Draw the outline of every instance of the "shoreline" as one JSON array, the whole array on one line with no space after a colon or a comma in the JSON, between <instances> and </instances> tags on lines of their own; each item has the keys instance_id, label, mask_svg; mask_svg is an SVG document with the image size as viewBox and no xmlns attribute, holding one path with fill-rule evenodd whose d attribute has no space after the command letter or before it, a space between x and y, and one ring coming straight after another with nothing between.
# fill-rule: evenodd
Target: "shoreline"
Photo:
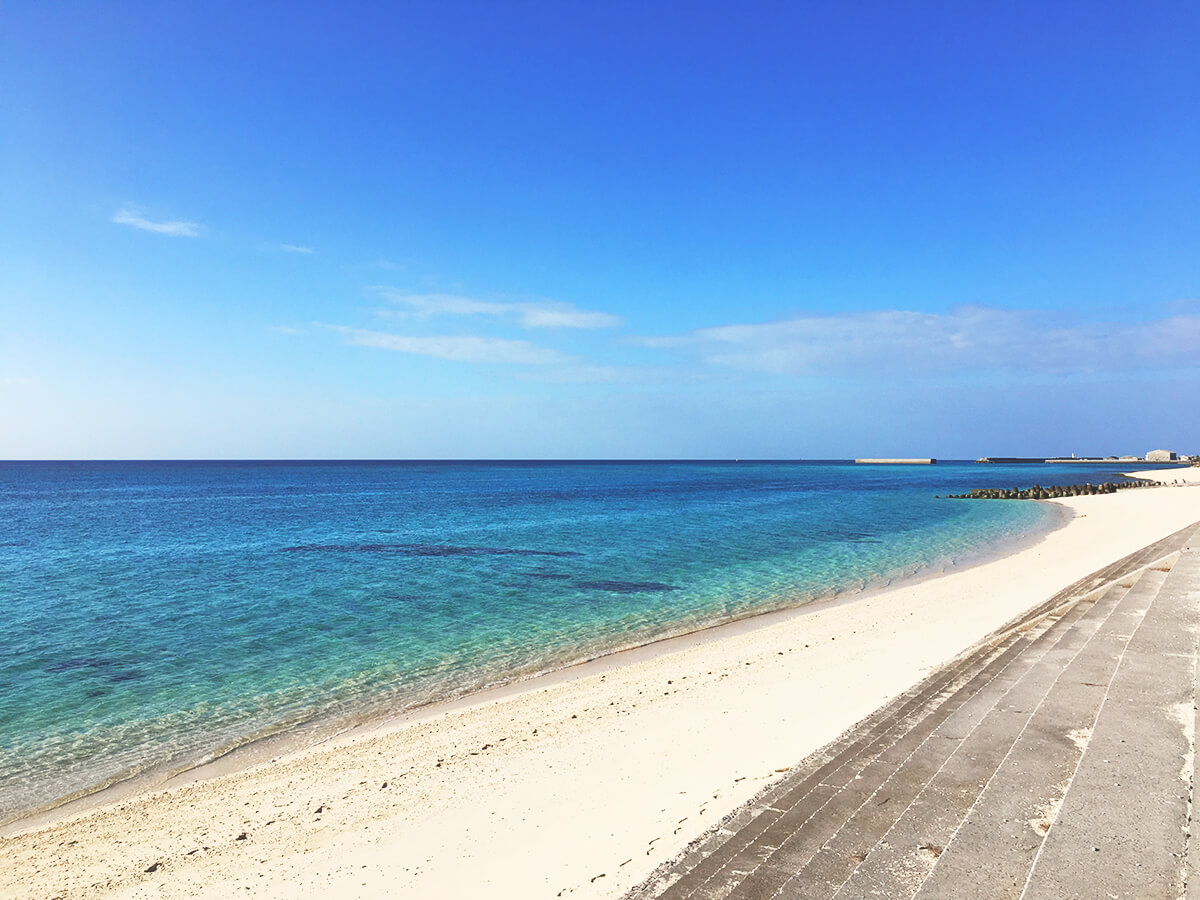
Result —
<instances>
[{"instance_id":1,"label":"shoreline","mask_svg":"<svg viewBox=\"0 0 1200 900\"><path fill-rule=\"evenodd\" d=\"M915 571L877 579L857 588L835 589L792 605L749 611L730 618L694 624L649 640L617 646L577 660L399 710L377 711L309 740L289 741L293 728L239 746L208 761L189 767L165 779L159 789L166 789L244 770L260 763L348 737L385 730L393 726L426 720L447 713L547 688L579 678L614 671L627 664L656 659L664 655L754 631L807 613L852 603L904 586L916 585L955 572L965 571L1015 554L1041 543L1050 533L1066 526L1071 517L1067 510L1060 510L1052 522L1039 531L990 543L955 560L918 567ZM245 761L236 758L240 751L251 751L251 758ZM269 751L277 739L281 748L280 752ZM262 753L254 752L259 744L267 745ZM0 838L5 834L5 825L0 825Z\"/></svg>"},{"instance_id":2,"label":"shoreline","mask_svg":"<svg viewBox=\"0 0 1200 900\"><path fill-rule=\"evenodd\" d=\"M784 605L745 610L730 617L689 622L649 639L614 645L561 664L551 662L547 668L464 689L458 693L399 709L378 705L337 715L324 715L271 727L196 760L167 760L72 793L0 820L0 839L117 802L238 772L347 737L368 734L396 725L421 721L453 711L543 688L712 641L762 628L811 612L855 602L882 593L981 566L1033 547L1070 521L1070 512L1059 507L1052 521L1037 530L1004 537L973 549L956 558L945 558L860 583L857 587L832 588L810 599L784 601Z\"/></svg>"},{"instance_id":3,"label":"shoreline","mask_svg":"<svg viewBox=\"0 0 1200 900\"><path fill-rule=\"evenodd\" d=\"M173 894L220 895L244 887L272 896L331 890L356 895L446 896L486 887L502 896L618 896L800 759L1007 621L1107 563L1200 519L1200 491L1131 491L1058 503L1069 522L1010 555L904 584L770 613L639 648L357 730L252 766L79 811L58 811L44 825L25 825L1 840L7 851L0 882L18 895L129 896L170 883Z\"/></svg>"}]
</instances>

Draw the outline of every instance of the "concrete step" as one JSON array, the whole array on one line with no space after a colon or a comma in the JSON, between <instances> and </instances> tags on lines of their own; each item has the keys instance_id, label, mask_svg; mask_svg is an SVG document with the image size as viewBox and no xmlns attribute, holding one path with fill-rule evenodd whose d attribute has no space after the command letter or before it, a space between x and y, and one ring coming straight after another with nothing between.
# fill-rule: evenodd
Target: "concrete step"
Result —
<instances>
[{"instance_id":1,"label":"concrete step","mask_svg":"<svg viewBox=\"0 0 1200 900\"><path fill-rule=\"evenodd\" d=\"M1013 648L1016 652L1003 668L973 682L958 694L953 703L948 703L861 768L857 777L831 792L829 800L806 821L781 822L774 840L767 842L768 853L734 886L728 896L736 898L771 894L772 890L788 883L849 820L874 798L882 785L903 765L910 762L933 734L967 733L1006 692L1047 652L1064 636L1069 634L1072 626L1091 606L1076 604L1062 617L1048 618L1027 639ZM876 817L890 817L903 806L890 796L875 813ZM937 769L931 758L926 755L916 757L932 765L929 774Z\"/></svg>"},{"instance_id":2,"label":"concrete step","mask_svg":"<svg viewBox=\"0 0 1200 900\"><path fill-rule=\"evenodd\" d=\"M925 881L966 815L1044 702L1053 695L1065 672L1083 666L1085 670L1115 668L1121 652L1162 582L1157 573L1145 572L1105 615L1083 616L1070 634L1039 662L950 754L938 772L924 784L913 802L888 833L881 838L835 897L912 897Z\"/></svg>"},{"instance_id":3,"label":"concrete step","mask_svg":"<svg viewBox=\"0 0 1200 900\"><path fill-rule=\"evenodd\" d=\"M1066 789L1078 765L1128 639L1127 635L1098 633L1085 653L1080 653L1065 670L1027 724L947 845L917 896L923 898L1019 898L1036 855L1056 817ZM1139 583L1139 593L1129 597L1142 605L1161 574L1152 572ZM1126 627L1138 618L1133 609Z\"/></svg>"},{"instance_id":4,"label":"concrete step","mask_svg":"<svg viewBox=\"0 0 1200 900\"><path fill-rule=\"evenodd\" d=\"M823 782L810 800L790 810L771 827L749 852L733 862L740 874L719 896L741 897L747 888L761 881L776 882L789 875L818 848L822 840L853 810L844 808L848 798L854 798L853 809L859 806L864 786L877 782L876 771L894 768L898 760L904 759L940 724L957 713L963 704L989 684L1005 677L1012 667L1028 653L1027 639L1014 645L1006 655L966 685L952 698L919 722L897 735L895 740L876 756L857 759L834 779Z\"/></svg>"},{"instance_id":5,"label":"concrete step","mask_svg":"<svg viewBox=\"0 0 1200 900\"><path fill-rule=\"evenodd\" d=\"M1075 619L1093 619L1117 602L1124 591L1105 592L1105 602L1073 605L1115 579L1127 580L1141 567L1181 548L1196 529L1189 528L1173 534L1063 589L1024 616L1013 620L974 650L897 698L827 747L803 761L795 770L691 845L681 856L667 863L628 895L629 900L657 897L691 897L709 900L731 896L830 896L846 879L880 834L888 830L913 798L911 782L902 786L892 775L912 757L928 752L930 744L958 744L988 711L986 697L1012 689L1017 679L1064 637ZM1039 617L1071 608L1070 617L1057 622ZM796 868L805 869L806 880L798 882L794 877Z\"/></svg>"},{"instance_id":6,"label":"concrete step","mask_svg":"<svg viewBox=\"0 0 1200 900\"><path fill-rule=\"evenodd\" d=\"M1200 634L1200 546L1186 546L1126 649L1058 815L1034 863L1023 894L1029 900L1103 896L1174 897L1183 895L1189 879L1186 864L1194 771L1197 639Z\"/></svg>"},{"instance_id":7,"label":"concrete step","mask_svg":"<svg viewBox=\"0 0 1200 900\"><path fill-rule=\"evenodd\" d=\"M879 841L898 821L924 788L965 740L999 707L1006 708L1012 704L1012 695L1045 689L1055 670L1071 659L1108 617L1124 595L1125 589L1113 585L1094 603L1077 604L1056 630L1053 641L1040 655L1031 656L1015 681L1004 685L1002 696L981 696L972 706L972 713L940 729L911 756L886 773L885 781L838 830L793 880L810 896L833 896L873 851Z\"/></svg>"},{"instance_id":8,"label":"concrete step","mask_svg":"<svg viewBox=\"0 0 1200 900\"><path fill-rule=\"evenodd\" d=\"M1066 587L1047 600L1003 626L996 634L1005 633L1020 623L1063 607L1107 585L1128 578L1144 568L1177 552L1191 540L1197 532L1197 525L1193 524L1116 561Z\"/></svg>"},{"instance_id":9,"label":"concrete step","mask_svg":"<svg viewBox=\"0 0 1200 900\"><path fill-rule=\"evenodd\" d=\"M707 898L727 884L744 863L745 855L761 843L763 834L788 812L825 794L822 786L828 782L852 778L858 769L947 703L979 677L988 677L1019 654L1029 639L1025 634L1014 633L995 646L983 647L911 691L898 706L890 707L814 756L742 814L733 818L719 834L696 850L697 862L663 892L652 891L647 896Z\"/></svg>"},{"instance_id":10,"label":"concrete step","mask_svg":"<svg viewBox=\"0 0 1200 900\"><path fill-rule=\"evenodd\" d=\"M810 896L828 896L843 882L863 855L894 822L928 778L935 774L955 745L983 719L991 708L1046 655L1061 650L1061 643L1075 641L1077 620L1093 613L1093 604L1076 604L1041 635L1023 647L1020 655L1001 673L960 696L960 702L946 715L911 733L864 769L862 775L833 798L821 817L785 836L778 849L753 873L742 877L730 897L769 896L778 889L786 895L795 888Z\"/></svg>"}]
</instances>

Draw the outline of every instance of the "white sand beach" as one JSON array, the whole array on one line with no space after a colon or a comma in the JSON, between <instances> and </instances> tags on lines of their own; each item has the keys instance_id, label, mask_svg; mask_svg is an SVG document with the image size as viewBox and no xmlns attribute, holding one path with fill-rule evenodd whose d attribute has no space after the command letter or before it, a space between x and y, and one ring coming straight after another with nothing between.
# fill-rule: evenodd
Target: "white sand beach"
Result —
<instances>
[{"instance_id":1,"label":"white sand beach","mask_svg":"<svg viewBox=\"0 0 1200 900\"><path fill-rule=\"evenodd\" d=\"M1175 467L1130 472L1125 474L1169 485L1180 484L1193 484L1200 483L1200 466L1181 466Z\"/></svg>"},{"instance_id":2,"label":"white sand beach","mask_svg":"<svg viewBox=\"0 0 1200 900\"><path fill-rule=\"evenodd\" d=\"M1004 623L1105 564L1200 519L1200 487L1187 486L1066 499L1070 521L1034 545L1002 559L855 599L768 616L608 658L562 673L350 734L231 773L129 797L0 838L0 895L7 897L447 897L619 897L706 829L808 754ZM1151 472L1156 480L1200 480L1200 468Z\"/></svg>"}]
</instances>

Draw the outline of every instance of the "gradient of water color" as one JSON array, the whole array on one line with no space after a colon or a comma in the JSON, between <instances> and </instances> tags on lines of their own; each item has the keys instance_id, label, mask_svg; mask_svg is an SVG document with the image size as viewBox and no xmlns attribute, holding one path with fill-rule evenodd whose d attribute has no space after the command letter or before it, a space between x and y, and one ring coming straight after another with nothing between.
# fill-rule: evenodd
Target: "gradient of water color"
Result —
<instances>
[{"instance_id":1,"label":"gradient of water color","mask_svg":"<svg viewBox=\"0 0 1200 900\"><path fill-rule=\"evenodd\" d=\"M1113 474L1075 466L1003 467L873 467L803 463L0 463L0 818L153 767L183 765L280 729L426 703L649 640L950 563L1049 527L1056 517L1046 504L936 500L935 495L974 487L1104 480Z\"/></svg>"}]
</instances>

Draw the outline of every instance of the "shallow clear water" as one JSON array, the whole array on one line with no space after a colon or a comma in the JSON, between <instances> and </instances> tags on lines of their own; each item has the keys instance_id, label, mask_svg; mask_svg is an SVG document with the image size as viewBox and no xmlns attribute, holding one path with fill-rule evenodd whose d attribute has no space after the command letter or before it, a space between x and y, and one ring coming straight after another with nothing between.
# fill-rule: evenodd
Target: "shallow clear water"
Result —
<instances>
[{"instance_id":1,"label":"shallow clear water","mask_svg":"<svg viewBox=\"0 0 1200 900\"><path fill-rule=\"evenodd\" d=\"M1112 472L1072 466L863 467L805 463L0 463L0 817L154 765L192 761L258 734L318 718L417 705L657 637L942 565L1049 527L1054 513L1043 503L937 501L934 495L980 487L1108 480Z\"/></svg>"}]
</instances>

